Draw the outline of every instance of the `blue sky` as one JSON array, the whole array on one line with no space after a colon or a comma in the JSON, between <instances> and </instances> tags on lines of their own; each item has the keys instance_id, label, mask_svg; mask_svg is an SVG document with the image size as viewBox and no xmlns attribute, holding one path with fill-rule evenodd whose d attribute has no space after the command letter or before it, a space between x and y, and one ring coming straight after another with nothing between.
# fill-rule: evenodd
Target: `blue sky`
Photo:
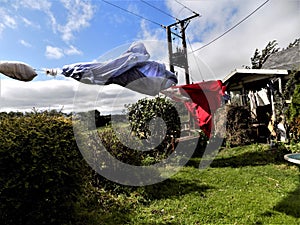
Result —
<instances>
[{"instance_id":1,"label":"blue sky","mask_svg":"<svg viewBox=\"0 0 300 225\"><path fill-rule=\"evenodd\" d=\"M5 1L1 0L0 14L4 19L1 23L0 30L1 34L0 57L1 60L17 60L24 61L36 68L45 67L59 67L65 64L78 61L90 61L95 59L106 52L118 46L138 39L141 34L140 26L141 22L140 18L134 16L100 0L88 1L61 1L57 0L48 2L46 1L29 0L25 1ZM148 6L142 2L136 1L111 1L111 2L131 11L145 16L164 24L173 23L174 20L162 15L162 13ZM156 1L152 3L159 8L166 8L164 1ZM159 28L157 25L150 23L146 25L151 29ZM165 32L161 29L162 33L161 38Z\"/></svg>"},{"instance_id":2,"label":"blue sky","mask_svg":"<svg viewBox=\"0 0 300 225\"><path fill-rule=\"evenodd\" d=\"M62 76L48 77L43 73L42 68L60 68L66 64L96 60L105 53L110 52L116 56L120 54L125 45L137 40L156 43L151 51L153 57L166 61L166 56L162 52L162 45L166 44L166 31L159 26L117 8L100 0L0 0L0 61L22 61L37 69L39 74L33 81L27 83L13 80L0 74L1 94L0 111L20 111L29 110L35 107L39 109L55 109L63 107L70 111L77 93L78 82L66 79ZM221 79L237 68L250 64L250 59L256 48L263 49L270 40L277 40L280 47L285 47L300 36L299 28L300 20L299 14L300 6L300 0L270 0L265 6L236 28L212 44L192 54L191 64L197 64L197 69L202 76L195 76L194 81L200 80ZM204 45L234 25L262 4L266 0L185 0L144 0L167 13L180 19L193 15L191 11L183 7L182 4L199 13L201 17L191 20L186 32L189 44L189 51L197 49ZM110 2L153 21L164 25L168 25L175 22L173 18L151 7L139 0L123 1L107 0ZM96 106L103 112L120 111L121 105L140 98L135 93L119 94L128 91L116 86L101 87L101 92L111 93L104 99L100 99ZM82 95L86 96L90 93L100 93L93 87L86 87ZM107 98L118 99L114 106L106 107L105 103L111 101ZM96 102L92 99L82 99L83 102L91 101Z\"/></svg>"}]
</instances>

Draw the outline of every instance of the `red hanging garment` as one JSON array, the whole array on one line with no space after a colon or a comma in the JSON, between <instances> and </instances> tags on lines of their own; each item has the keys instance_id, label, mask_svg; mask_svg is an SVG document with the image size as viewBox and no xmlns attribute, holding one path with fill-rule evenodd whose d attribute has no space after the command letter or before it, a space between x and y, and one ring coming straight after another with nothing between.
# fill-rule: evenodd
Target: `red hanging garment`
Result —
<instances>
[{"instance_id":1,"label":"red hanging garment","mask_svg":"<svg viewBox=\"0 0 300 225\"><path fill-rule=\"evenodd\" d=\"M221 106L223 97L225 93L226 88L219 79L215 81L209 81L191 84L171 87L174 88L179 88L180 93L185 97L189 97L190 101L185 101L185 106L191 114L195 120L196 124L202 129L206 136L210 137L213 125L213 115L217 109Z\"/></svg>"}]
</instances>

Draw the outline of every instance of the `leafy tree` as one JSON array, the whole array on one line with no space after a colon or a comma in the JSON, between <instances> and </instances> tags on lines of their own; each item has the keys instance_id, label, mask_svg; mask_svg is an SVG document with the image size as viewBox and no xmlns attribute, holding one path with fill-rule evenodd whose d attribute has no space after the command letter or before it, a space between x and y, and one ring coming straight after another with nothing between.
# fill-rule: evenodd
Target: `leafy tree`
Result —
<instances>
[{"instance_id":1,"label":"leafy tree","mask_svg":"<svg viewBox=\"0 0 300 225\"><path fill-rule=\"evenodd\" d=\"M287 49L290 48L297 46L299 46L300 40L300 38L296 39L295 40L292 44L291 42L288 47L287 48Z\"/></svg>"},{"instance_id":2,"label":"leafy tree","mask_svg":"<svg viewBox=\"0 0 300 225\"><path fill-rule=\"evenodd\" d=\"M297 84L294 93L292 97L292 102L290 106L291 119L292 118L299 117L300 115L300 84Z\"/></svg>"},{"instance_id":3,"label":"leafy tree","mask_svg":"<svg viewBox=\"0 0 300 225\"><path fill-rule=\"evenodd\" d=\"M272 40L274 41L270 41L264 49L260 52L259 49L256 49L254 53L253 57L251 57L251 61L252 67L250 68L255 69L260 69L264 63L265 63L269 56L273 54L274 53L279 51L279 48L276 48L276 47L278 44L276 40Z\"/></svg>"},{"instance_id":4,"label":"leafy tree","mask_svg":"<svg viewBox=\"0 0 300 225\"><path fill-rule=\"evenodd\" d=\"M286 113L289 121L290 130L291 136L291 140L294 142L299 142L300 140L300 83L298 84L296 84L294 92L292 96L292 101Z\"/></svg>"},{"instance_id":5,"label":"leafy tree","mask_svg":"<svg viewBox=\"0 0 300 225\"><path fill-rule=\"evenodd\" d=\"M276 47L278 44L276 40L272 40L274 41L269 41L269 42L263 50L261 51L258 49L255 50L253 57L251 57L251 66L247 66L243 65L244 68L249 69L258 69L262 68L262 66L266 61L270 55L279 51L280 49ZM300 40L300 38L296 39L291 43L285 48L287 49L297 46L299 46ZM284 49L284 48L282 49L283 51Z\"/></svg>"}]
</instances>

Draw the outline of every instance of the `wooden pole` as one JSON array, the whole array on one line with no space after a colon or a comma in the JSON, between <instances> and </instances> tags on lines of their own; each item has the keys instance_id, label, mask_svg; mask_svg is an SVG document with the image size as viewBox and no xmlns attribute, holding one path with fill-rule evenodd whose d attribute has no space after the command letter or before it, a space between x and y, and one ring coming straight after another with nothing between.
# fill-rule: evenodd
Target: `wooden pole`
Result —
<instances>
[{"instance_id":1,"label":"wooden pole","mask_svg":"<svg viewBox=\"0 0 300 225\"><path fill-rule=\"evenodd\" d=\"M184 57L184 63L183 61L184 65L185 73L186 84L190 84L189 70L187 54L187 47L186 40L185 29L185 25L184 21L181 21L180 23L181 27L182 37L182 42Z\"/></svg>"},{"instance_id":2,"label":"wooden pole","mask_svg":"<svg viewBox=\"0 0 300 225\"><path fill-rule=\"evenodd\" d=\"M172 59L173 51L172 42L172 38L171 27L169 26L166 27L167 33L168 49L169 57L170 71L174 73L175 72L173 63Z\"/></svg>"}]
</instances>

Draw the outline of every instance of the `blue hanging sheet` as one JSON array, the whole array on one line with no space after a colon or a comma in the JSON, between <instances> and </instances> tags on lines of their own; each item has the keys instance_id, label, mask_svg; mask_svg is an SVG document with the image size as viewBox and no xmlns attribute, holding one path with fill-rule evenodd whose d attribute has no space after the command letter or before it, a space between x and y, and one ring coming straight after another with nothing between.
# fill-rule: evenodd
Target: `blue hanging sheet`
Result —
<instances>
[{"instance_id":1,"label":"blue hanging sheet","mask_svg":"<svg viewBox=\"0 0 300 225\"><path fill-rule=\"evenodd\" d=\"M178 82L176 75L166 69L165 65L154 61L148 61L150 56L142 42L136 42L131 45L127 51L115 59L108 62L82 63L78 63L64 66L61 73L67 77L71 77L81 82L90 84L105 85L114 83L138 92L154 96L161 91L170 87Z\"/></svg>"}]
</instances>

